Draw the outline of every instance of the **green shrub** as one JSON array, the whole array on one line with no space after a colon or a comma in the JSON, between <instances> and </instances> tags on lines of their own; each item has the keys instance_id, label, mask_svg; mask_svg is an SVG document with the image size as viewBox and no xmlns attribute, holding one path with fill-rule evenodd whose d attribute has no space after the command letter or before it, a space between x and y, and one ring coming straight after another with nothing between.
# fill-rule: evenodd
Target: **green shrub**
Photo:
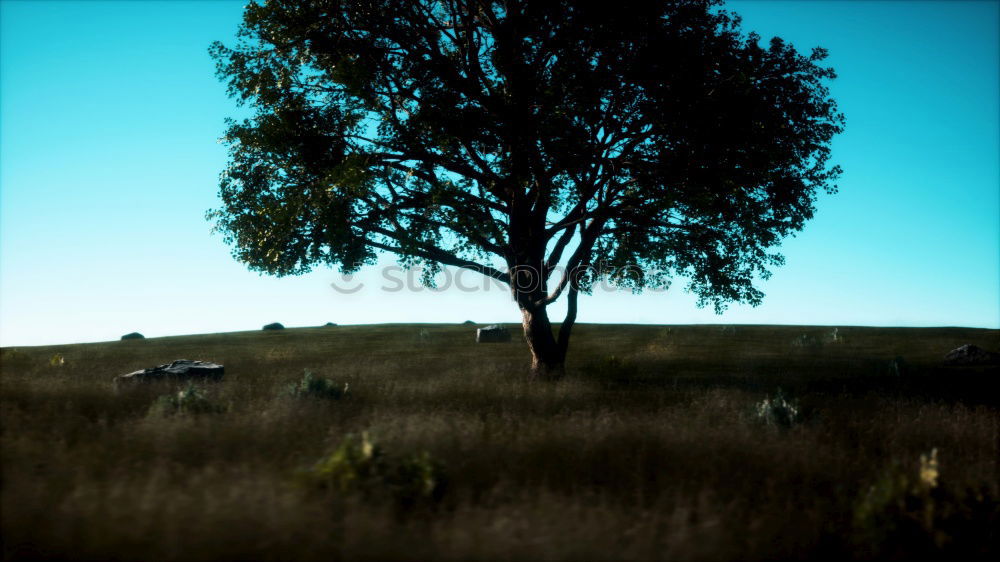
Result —
<instances>
[{"instance_id":1,"label":"green shrub","mask_svg":"<svg viewBox=\"0 0 1000 562\"><path fill-rule=\"evenodd\" d=\"M49 361L49 365L53 367L60 367L65 365L66 363L65 359L62 355L57 353L52 356Z\"/></svg>"},{"instance_id":2,"label":"green shrub","mask_svg":"<svg viewBox=\"0 0 1000 562\"><path fill-rule=\"evenodd\" d=\"M29 370L32 366L32 359L30 355L16 348L9 348L5 349L0 349L0 367L6 375L14 372Z\"/></svg>"},{"instance_id":3,"label":"green shrub","mask_svg":"<svg viewBox=\"0 0 1000 562\"><path fill-rule=\"evenodd\" d=\"M345 383L342 387L330 379L314 377L313 373L307 369L304 372L304 376L299 382L293 383L287 389L286 394L296 397L308 397L334 400L338 400L349 396L349 384Z\"/></svg>"},{"instance_id":4,"label":"green shrub","mask_svg":"<svg viewBox=\"0 0 1000 562\"><path fill-rule=\"evenodd\" d=\"M403 507L411 507L424 502L437 503L442 499L447 482L443 465L425 451L419 453L406 456L390 467L385 479L397 504Z\"/></svg>"},{"instance_id":5,"label":"green shrub","mask_svg":"<svg viewBox=\"0 0 1000 562\"><path fill-rule=\"evenodd\" d=\"M224 408L211 401L202 390L190 383L186 388L178 392L159 397L150 408L150 414L165 416L180 414L189 414L193 415L224 412Z\"/></svg>"},{"instance_id":6,"label":"green shrub","mask_svg":"<svg viewBox=\"0 0 1000 562\"><path fill-rule=\"evenodd\" d=\"M310 482L320 488L343 492L366 490L384 471L384 461L381 448L372 442L367 432L363 432L360 437L350 434L344 438L334 451L316 463L305 475Z\"/></svg>"},{"instance_id":7,"label":"green shrub","mask_svg":"<svg viewBox=\"0 0 1000 562\"><path fill-rule=\"evenodd\" d=\"M768 397L756 404L754 408L754 414L757 419L767 424L787 428L791 427L802 421L803 416L797 400L786 397L780 388L779 388L773 397Z\"/></svg>"},{"instance_id":8,"label":"green shrub","mask_svg":"<svg viewBox=\"0 0 1000 562\"><path fill-rule=\"evenodd\" d=\"M988 488L956 490L940 479L937 448L921 456L917 470L895 463L883 472L856 502L853 515L856 548L875 558L922 557L947 554L970 556L981 556L997 547L998 536L995 530L1000 527L1000 503Z\"/></svg>"},{"instance_id":9,"label":"green shrub","mask_svg":"<svg viewBox=\"0 0 1000 562\"><path fill-rule=\"evenodd\" d=\"M424 452L398 457L387 456L379 445L373 442L366 431L359 436L349 433L332 452L299 476L308 486L341 494L358 493L370 500L392 499L398 507L409 508L420 504L433 505L442 499L447 481L443 466L428 453Z\"/></svg>"}]
</instances>

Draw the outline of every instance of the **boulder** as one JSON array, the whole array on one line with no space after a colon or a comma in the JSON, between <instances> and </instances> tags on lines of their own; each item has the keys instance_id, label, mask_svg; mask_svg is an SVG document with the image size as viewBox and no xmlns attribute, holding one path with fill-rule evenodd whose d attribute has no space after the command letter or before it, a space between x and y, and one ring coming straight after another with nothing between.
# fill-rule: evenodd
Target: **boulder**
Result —
<instances>
[{"instance_id":1,"label":"boulder","mask_svg":"<svg viewBox=\"0 0 1000 562\"><path fill-rule=\"evenodd\" d=\"M492 325L477 329L476 343L498 343L511 341L511 334L505 327L498 325Z\"/></svg>"},{"instance_id":2,"label":"boulder","mask_svg":"<svg viewBox=\"0 0 1000 562\"><path fill-rule=\"evenodd\" d=\"M224 369L223 365L207 362L182 359L170 363L139 370L116 377L116 382L140 382L169 379L186 380L220 380L224 374Z\"/></svg>"},{"instance_id":3,"label":"boulder","mask_svg":"<svg viewBox=\"0 0 1000 562\"><path fill-rule=\"evenodd\" d=\"M282 330L285 328L284 327L281 323L275 322L263 326L262 329L265 330Z\"/></svg>"},{"instance_id":4,"label":"boulder","mask_svg":"<svg viewBox=\"0 0 1000 562\"><path fill-rule=\"evenodd\" d=\"M947 365L955 365L959 366L970 365L995 365L1000 364L1000 353L988 351L974 345L967 344L954 349L944 356L944 363Z\"/></svg>"},{"instance_id":5,"label":"boulder","mask_svg":"<svg viewBox=\"0 0 1000 562\"><path fill-rule=\"evenodd\" d=\"M141 333L136 332L132 332L124 335L119 339L123 340L146 339Z\"/></svg>"}]
</instances>

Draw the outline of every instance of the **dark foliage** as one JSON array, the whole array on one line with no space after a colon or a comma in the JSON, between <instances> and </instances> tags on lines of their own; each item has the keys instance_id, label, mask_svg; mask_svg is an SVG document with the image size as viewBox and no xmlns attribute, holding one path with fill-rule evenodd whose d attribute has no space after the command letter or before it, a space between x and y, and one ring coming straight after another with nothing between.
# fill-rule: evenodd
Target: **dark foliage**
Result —
<instances>
[{"instance_id":1,"label":"dark foliage","mask_svg":"<svg viewBox=\"0 0 1000 562\"><path fill-rule=\"evenodd\" d=\"M830 142L844 121L824 84L835 72L820 65L827 52L819 47L806 56L778 37L763 46L759 35L742 33L738 16L721 9L719 0L606 3L486 1L271 0L247 5L237 46L212 45L211 52L231 95L254 109L252 118L231 122L225 137L231 161L221 180L222 207L209 213L239 259L253 269L277 275L300 274L321 263L354 272L384 250L397 254L403 266L423 265L427 282L442 265L472 269L513 286L536 362L561 365L576 313L576 295L601 276L625 288L664 287L676 276L688 278L701 303L723 309L729 301L758 304L764 294L752 284L783 261L773 248L812 216L818 191L834 191L839 168L828 164ZM571 311L555 339L544 309L566 291Z\"/></svg>"}]
</instances>

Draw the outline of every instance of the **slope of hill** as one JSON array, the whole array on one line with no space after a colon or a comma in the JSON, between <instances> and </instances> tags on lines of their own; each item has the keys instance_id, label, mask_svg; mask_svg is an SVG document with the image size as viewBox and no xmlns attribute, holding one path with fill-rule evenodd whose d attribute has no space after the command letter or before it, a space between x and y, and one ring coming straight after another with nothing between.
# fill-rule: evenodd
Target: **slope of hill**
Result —
<instances>
[{"instance_id":1,"label":"slope of hill","mask_svg":"<svg viewBox=\"0 0 1000 562\"><path fill-rule=\"evenodd\" d=\"M567 380L554 384L525 382L528 354L522 342L477 345L470 325L383 325L288 329L56 346L4 348L0 357L4 558L348 558L405 559L476 558L749 558L991 555L1000 550L1000 415L1000 368L945 368L942 355L963 343L1000 348L1000 330L948 329L831 327L579 325L573 339ZM112 376L182 358L224 363L224 381L202 384L178 398L183 385L165 382L116 388Z\"/></svg>"}]
</instances>

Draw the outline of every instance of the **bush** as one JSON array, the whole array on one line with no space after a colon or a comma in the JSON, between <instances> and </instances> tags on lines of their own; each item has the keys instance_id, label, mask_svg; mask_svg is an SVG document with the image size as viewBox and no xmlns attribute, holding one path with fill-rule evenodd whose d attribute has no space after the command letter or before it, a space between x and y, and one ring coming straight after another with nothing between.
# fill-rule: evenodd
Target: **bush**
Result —
<instances>
[{"instance_id":1,"label":"bush","mask_svg":"<svg viewBox=\"0 0 1000 562\"><path fill-rule=\"evenodd\" d=\"M754 410L755 417L766 424L771 425L788 428L802 421L803 417L797 400L786 397L780 388L779 388L774 396L766 398L755 405Z\"/></svg>"},{"instance_id":2,"label":"bush","mask_svg":"<svg viewBox=\"0 0 1000 562\"><path fill-rule=\"evenodd\" d=\"M150 408L150 414L167 416L177 414L193 414L222 413L225 409L211 401L204 392L200 390L191 383L186 388L178 392L159 397Z\"/></svg>"},{"instance_id":3,"label":"bush","mask_svg":"<svg viewBox=\"0 0 1000 562\"><path fill-rule=\"evenodd\" d=\"M387 456L379 445L373 442L366 431L359 436L348 434L334 451L319 461L310 469L299 475L310 487L342 494L357 493L370 500L391 499L399 508L410 508L420 504L433 505L442 499L447 482L443 465L426 452L422 452L397 458Z\"/></svg>"},{"instance_id":4,"label":"bush","mask_svg":"<svg viewBox=\"0 0 1000 562\"><path fill-rule=\"evenodd\" d=\"M341 492L364 491L384 472L384 461L381 448L372 442L367 432L363 432L360 438L352 434L348 434L334 451L316 463L305 475L310 482L320 488Z\"/></svg>"},{"instance_id":5,"label":"bush","mask_svg":"<svg viewBox=\"0 0 1000 562\"><path fill-rule=\"evenodd\" d=\"M9 374L13 372L31 369L33 361L30 355L16 348L8 348L6 349L0 349L0 367L4 372L4 374Z\"/></svg>"},{"instance_id":6,"label":"bush","mask_svg":"<svg viewBox=\"0 0 1000 562\"><path fill-rule=\"evenodd\" d=\"M302 380L289 386L286 392L288 395L296 397L308 397L335 400L339 400L350 395L348 382L341 386L330 379L314 377L312 372L307 369L304 373Z\"/></svg>"},{"instance_id":7,"label":"bush","mask_svg":"<svg viewBox=\"0 0 1000 562\"><path fill-rule=\"evenodd\" d=\"M841 344L845 342L844 336L839 332L839 328L835 328L828 334L828 342L836 344Z\"/></svg>"},{"instance_id":8,"label":"bush","mask_svg":"<svg viewBox=\"0 0 1000 562\"><path fill-rule=\"evenodd\" d=\"M808 334L802 334L793 339L792 344L793 347L804 348L816 348L821 347L822 343L819 339L812 335Z\"/></svg>"},{"instance_id":9,"label":"bush","mask_svg":"<svg viewBox=\"0 0 1000 562\"><path fill-rule=\"evenodd\" d=\"M937 449L933 449L930 453L921 455L917 471L895 463L883 472L859 498L854 508L855 547L869 555L879 558L920 557L945 554L971 556L981 556L997 547L998 537L995 530L1000 524L1000 503L985 486L979 489L954 490L940 479Z\"/></svg>"},{"instance_id":10,"label":"bush","mask_svg":"<svg viewBox=\"0 0 1000 562\"><path fill-rule=\"evenodd\" d=\"M637 374L638 370L635 365L616 356L612 355L590 363L585 366L582 370L586 375L614 381L622 381L633 379Z\"/></svg>"},{"instance_id":11,"label":"bush","mask_svg":"<svg viewBox=\"0 0 1000 562\"><path fill-rule=\"evenodd\" d=\"M890 376L899 377L903 377L907 375L909 371L907 363L903 357L898 356L888 362L888 371Z\"/></svg>"},{"instance_id":12,"label":"bush","mask_svg":"<svg viewBox=\"0 0 1000 562\"><path fill-rule=\"evenodd\" d=\"M62 355L57 353L52 356L49 361L49 365L53 367L60 367L65 365L66 363L65 359Z\"/></svg>"},{"instance_id":13,"label":"bush","mask_svg":"<svg viewBox=\"0 0 1000 562\"><path fill-rule=\"evenodd\" d=\"M443 465L425 451L407 456L393 466L386 476L386 481L397 504L403 507L411 507L420 503L438 503L442 498L447 484Z\"/></svg>"}]
</instances>

